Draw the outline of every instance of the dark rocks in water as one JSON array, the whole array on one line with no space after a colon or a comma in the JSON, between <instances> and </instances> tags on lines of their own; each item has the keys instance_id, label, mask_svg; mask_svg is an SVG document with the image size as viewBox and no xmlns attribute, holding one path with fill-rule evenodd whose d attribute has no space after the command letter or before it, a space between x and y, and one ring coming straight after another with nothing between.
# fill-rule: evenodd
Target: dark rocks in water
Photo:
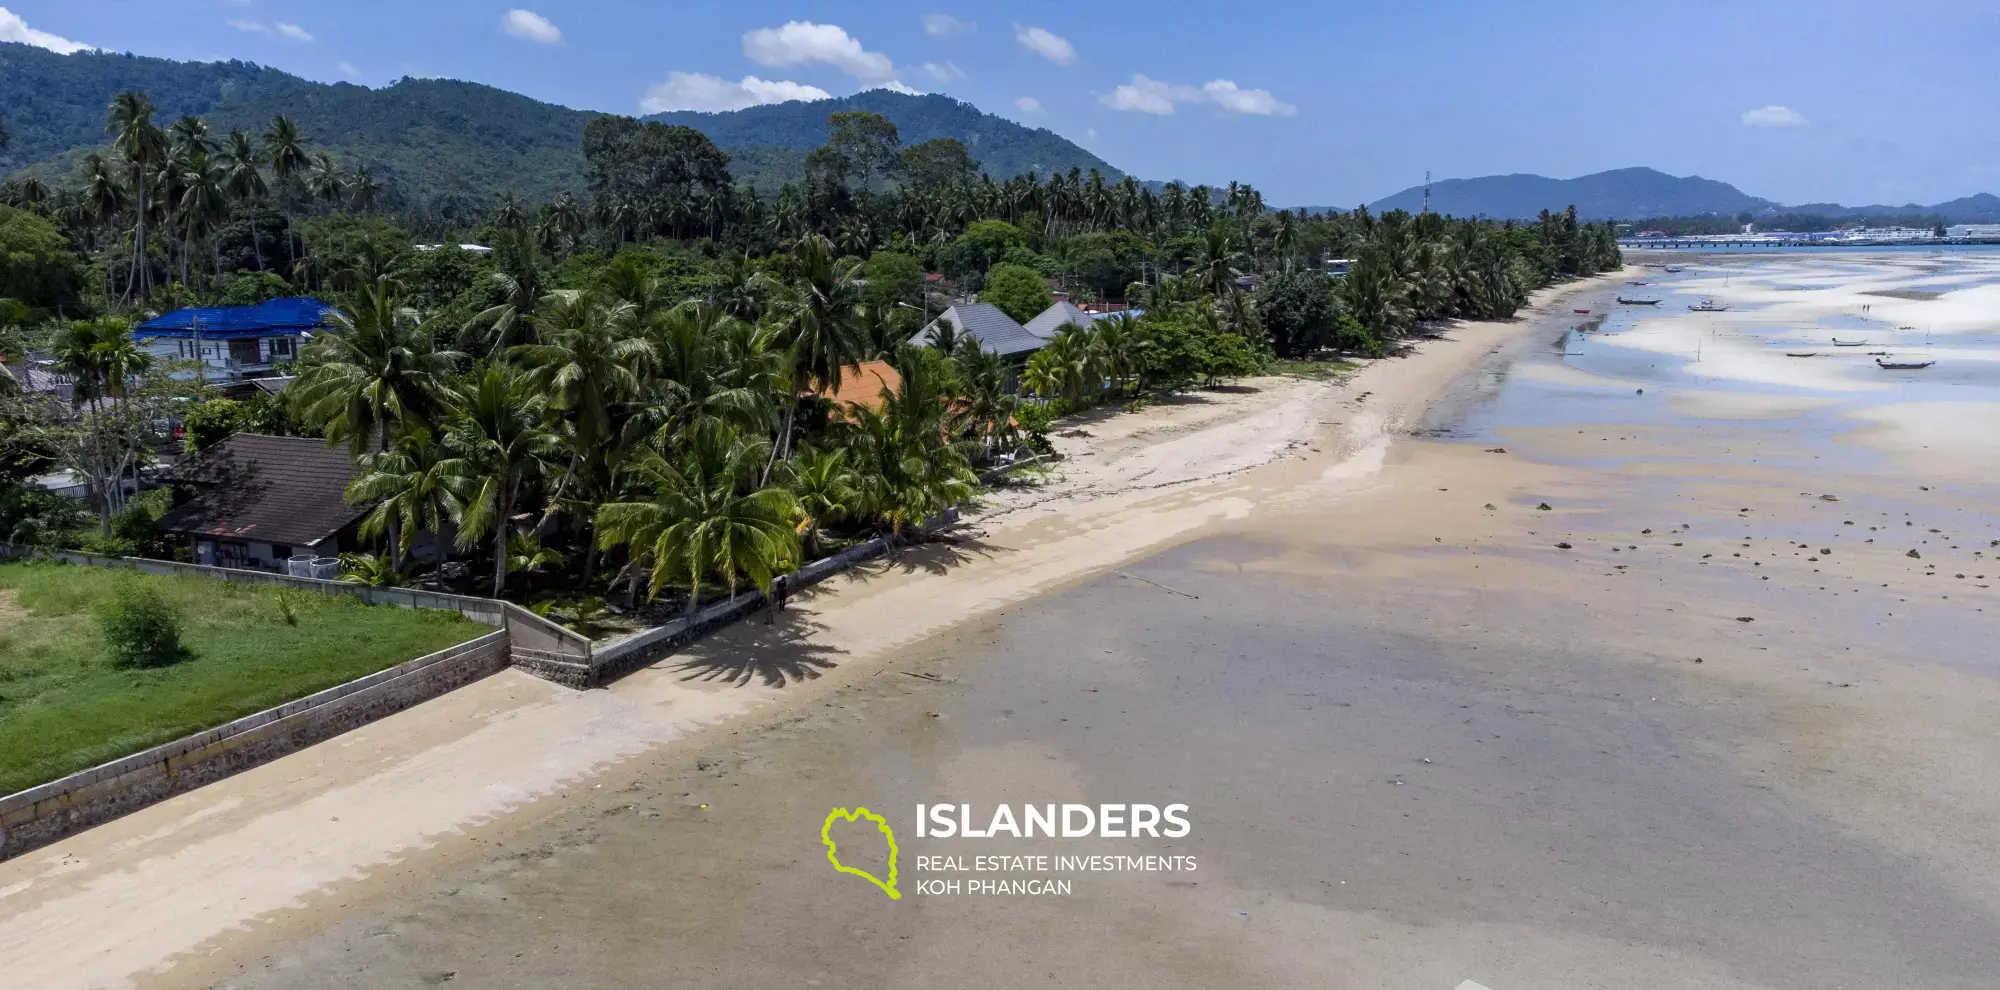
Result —
<instances>
[{"instance_id":1,"label":"dark rocks in water","mask_svg":"<svg viewBox=\"0 0 2000 990\"><path fill-rule=\"evenodd\" d=\"M1541 511L1552 511L1552 506L1546 502L1538 503L1537 509Z\"/></svg>"},{"instance_id":2,"label":"dark rocks in water","mask_svg":"<svg viewBox=\"0 0 2000 990\"><path fill-rule=\"evenodd\" d=\"M1921 555L1917 550L1913 549L1907 552L1906 556L1915 559L1921 559Z\"/></svg>"},{"instance_id":3,"label":"dark rocks in water","mask_svg":"<svg viewBox=\"0 0 2000 990\"><path fill-rule=\"evenodd\" d=\"M1558 542L1555 546L1560 549L1568 550L1573 548L1572 544L1565 542Z\"/></svg>"},{"instance_id":4,"label":"dark rocks in water","mask_svg":"<svg viewBox=\"0 0 2000 990\"><path fill-rule=\"evenodd\" d=\"M1746 616L1736 616L1736 621L1743 623L1755 622L1754 617Z\"/></svg>"}]
</instances>

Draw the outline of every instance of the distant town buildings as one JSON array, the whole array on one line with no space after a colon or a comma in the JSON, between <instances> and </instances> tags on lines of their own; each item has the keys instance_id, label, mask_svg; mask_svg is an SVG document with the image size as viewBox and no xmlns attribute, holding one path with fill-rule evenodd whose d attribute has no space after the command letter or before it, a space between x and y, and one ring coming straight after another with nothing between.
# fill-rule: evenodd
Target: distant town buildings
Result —
<instances>
[{"instance_id":1,"label":"distant town buildings","mask_svg":"<svg viewBox=\"0 0 2000 990\"><path fill-rule=\"evenodd\" d=\"M1937 230L1929 227L1858 227L1831 231L1801 232L1768 230L1758 231L1747 225L1744 233L1705 235L1673 235L1654 229L1619 238L1620 246L1633 248L1662 247L1818 245L1828 246L1913 244L1939 240ZM1962 225L1946 229L1946 239L2000 238L2000 225ZM1961 234L1952 231L1974 231Z\"/></svg>"}]
</instances>

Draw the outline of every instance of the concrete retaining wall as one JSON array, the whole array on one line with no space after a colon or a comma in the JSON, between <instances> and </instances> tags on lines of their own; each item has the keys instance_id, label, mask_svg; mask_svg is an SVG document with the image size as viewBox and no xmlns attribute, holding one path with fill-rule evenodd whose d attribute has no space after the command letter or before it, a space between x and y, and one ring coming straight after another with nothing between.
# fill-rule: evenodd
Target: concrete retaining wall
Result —
<instances>
[{"instance_id":1,"label":"concrete retaining wall","mask_svg":"<svg viewBox=\"0 0 2000 990\"><path fill-rule=\"evenodd\" d=\"M668 656L718 628L729 625L758 610L766 600L761 592L752 590L706 607L692 617L681 619L593 648L589 684L597 685ZM790 575L790 584L796 591L887 552L892 544L886 536L861 543L839 554L813 561ZM957 522L960 513L955 507L937 515L918 529L923 533L933 532Z\"/></svg>"},{"instance_id":2,"label":"concrete retaining wall","mask_svg":"<svg viewBox=\"0 0 2000 990\"><path fill-rule=\"evenodd\" d=\"M508 666L508 632L502 628L479 638L176 741L0 798L0 860L10 858L172 796L242 771L436 697Z\"/></svg>"}]
</instances>

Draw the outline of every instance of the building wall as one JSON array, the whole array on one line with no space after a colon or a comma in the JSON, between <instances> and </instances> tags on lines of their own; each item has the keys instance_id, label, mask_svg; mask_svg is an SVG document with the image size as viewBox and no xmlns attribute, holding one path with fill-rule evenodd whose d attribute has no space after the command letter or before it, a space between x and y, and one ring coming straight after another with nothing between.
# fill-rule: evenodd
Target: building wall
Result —
<instances>
[{"instance_id":1,"label":"building wall","mask_svg":"<svg viewBox=\"0 0 2000 990\"><path fill-rule=\"evenodd\" d=\"M303 337L297 334L282 334L256 339L257 355L255 361L241 360L232 356L231 341L203 338L199 351L209 380L227 380L241 376L248 370L268 370L268 366L278 362L296 360L303 345ZM138 345L156 360L170 362L186 362L196 359L195 342L189 338L153 337L139 340ZM176 375L191 378L190 370Z\"/></svg>"},{"instance_id":2,"label":"building wall","mask_svg":"<svg viewBox=\"0 0 2000 990\"><path fill-rule=\"evenodd\" d=\"M340 535L336 535L325 539L315 546L294 545L288 546L252 541L238 541L206 536L191 536L194 548L194 562L204 566L245 566L282 571L290 556L309 552L317 557L337 557L342 551ZM241 558L229 554L230 547L241 547Z\"/></svg>"}]
</instances>

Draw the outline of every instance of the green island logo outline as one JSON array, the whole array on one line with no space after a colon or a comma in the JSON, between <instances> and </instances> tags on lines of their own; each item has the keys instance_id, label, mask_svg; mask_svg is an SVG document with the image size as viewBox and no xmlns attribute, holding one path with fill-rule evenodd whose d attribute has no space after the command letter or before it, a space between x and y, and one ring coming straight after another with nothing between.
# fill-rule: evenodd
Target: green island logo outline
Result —
<instances>
[{"instance_id":1,"label":"green island logo outline","mask_svg":"<svg viewBox=\"0 0 2000 990\"><path fill-rule=\"evenodd\" d=\"M845 808L833 808L825 818L820 834L827 851L828 860L838 872L862 877L877 886L892 900L900 900L901 894L896 887L898 875L898 850L893 830L883 816L871 812L865 807L857 807L851 811ZM886 839L889 850L888 862L889 874L887 882L864 870L844 865L838 857L837 843L829 833L836 821L856 822L864 818L874 823Z\"/></svg>"}]
</instances>

